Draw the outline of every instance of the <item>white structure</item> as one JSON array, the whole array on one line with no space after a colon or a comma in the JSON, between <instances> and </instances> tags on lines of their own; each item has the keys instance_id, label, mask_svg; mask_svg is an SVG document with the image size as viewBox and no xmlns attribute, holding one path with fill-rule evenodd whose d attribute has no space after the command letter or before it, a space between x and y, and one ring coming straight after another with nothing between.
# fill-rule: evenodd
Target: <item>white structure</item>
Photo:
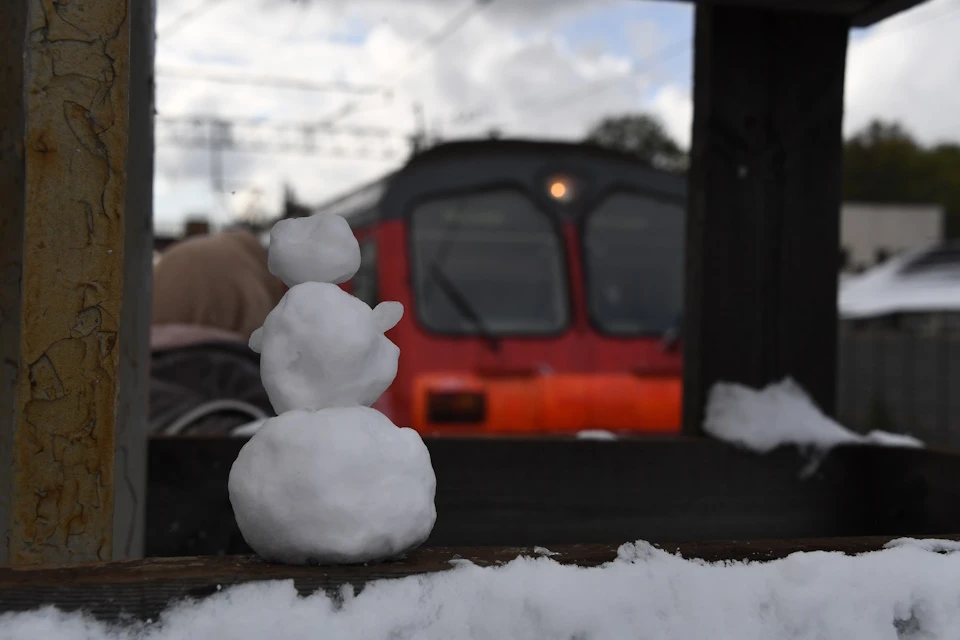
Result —
<instances>
[{"instance_id":1,"label":"white structure","mask_svg":"<svg viewBox=\"0 0 960 640\"><path fill-rule=\"evenodd\" d=\"M841 251L846 255L846 262L842 267L842 271L861 271L902 252L919 250L941 243L944 238L944 211L942 206L935 204L891 204L843 203L841 213Z\"/></svg>"},{"instance_id":2,"label":"white structure","mask_svg":"<svg viewBox=\"0 0 960 640\"><path fill-rule=\"evenodd\" d=\"M839 316L845 319L865 319L895 314L928 315L933 314L946 315L949 323L960 311L960 243L946 243L918 251L909 251L861 274L841 280L838 304Z\"/></svg>"}]
</instances>

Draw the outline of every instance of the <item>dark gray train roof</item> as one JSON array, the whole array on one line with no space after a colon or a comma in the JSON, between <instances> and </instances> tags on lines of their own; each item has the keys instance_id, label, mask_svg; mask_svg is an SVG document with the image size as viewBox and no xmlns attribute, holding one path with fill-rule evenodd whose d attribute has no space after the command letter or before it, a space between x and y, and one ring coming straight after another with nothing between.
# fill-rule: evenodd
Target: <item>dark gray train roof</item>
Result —
<instances>
[{"instance_id":1,"label":"dark gray train roof","mask_svg":"<svg viewBox=\"0 0 960 640\"><path fill-rule=\"evenodd\" d=\"M440 191L456 192L498 184L515 183L532 192L539 191L538 180L555 173L571 173L585 180L594 192L606 190L617 184L648 192L659 198L683 202L686 196L686 177L651 168L629 154L582 143L532 140L482 140L449 141L412 156L401 168L346 194L314 208L314 213L332 213L343 216L354 226L368 224L382 218L383 211L389 211L389 217L400 216L410 202Z\"/></svg>"}]
</instances>

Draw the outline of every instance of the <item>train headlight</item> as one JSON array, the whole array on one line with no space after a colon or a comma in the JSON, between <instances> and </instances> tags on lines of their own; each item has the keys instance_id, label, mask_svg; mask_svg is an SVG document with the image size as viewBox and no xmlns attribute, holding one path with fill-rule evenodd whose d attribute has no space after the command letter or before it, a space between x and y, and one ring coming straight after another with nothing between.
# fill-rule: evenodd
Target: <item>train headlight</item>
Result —
<instances>
[{"instance_id":1,"label":"train headlight","mask_svg":"<svg viewBox=\"0 0 960 640\"><path fill-rule=\"evenodd\" d=\"M569 176L559 175L548 178L547 185L547 193L554 199L566 203L573 199L576 193L576 186L573 180Z\"/></svg>"}]
</instances>

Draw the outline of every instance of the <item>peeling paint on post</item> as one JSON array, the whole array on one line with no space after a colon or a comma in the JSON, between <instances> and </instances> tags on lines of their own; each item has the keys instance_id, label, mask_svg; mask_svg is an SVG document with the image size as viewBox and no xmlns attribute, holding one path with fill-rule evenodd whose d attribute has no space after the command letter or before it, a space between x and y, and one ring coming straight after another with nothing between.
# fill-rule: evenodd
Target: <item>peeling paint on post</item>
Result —
<instances>
[{"instance_id":1,"label":"peeling paint on post","mask_svg":"<svg viewBox=\"0 0 960 640\"><path fill-rule=\"evenodd\" d=\"M114 491L114 441L118 387L118 340L123 284L124 209L127 138L129 34L128 0L101 0L97 2L56 2L52 0L13 0L1 9L3 31L14 30L18 15L25 26L23 41L4 46L22 48L23 56L5 60L23 60L20 92L5 73L0 94L24 97L21 116L23 182L14 201L23 204L3 213L0 225L22 224L22 245L18 246L19 297L5 283L0 311L6 316L13 310L20 324L16 358L18 373L10 407L4 402L0 454L8 455L10 474L0 468L0 520L8 536L0 551L0 564L68 563L111 559ZM11 141L3 140L3 163L12 162ZM6 340L3 355L8 359L13 345ZM0 183L0 189L14 189L8 182Z\"/></svg>"}]
</instances>

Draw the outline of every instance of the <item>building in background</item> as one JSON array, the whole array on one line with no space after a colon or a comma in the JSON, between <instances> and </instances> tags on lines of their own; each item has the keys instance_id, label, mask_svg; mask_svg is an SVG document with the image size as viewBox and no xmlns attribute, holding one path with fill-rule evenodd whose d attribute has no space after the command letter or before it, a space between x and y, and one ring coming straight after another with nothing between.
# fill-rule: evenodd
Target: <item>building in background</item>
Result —
<instances>
[{"instance_id":1,"label":"building in background","mask_svg":"<svg viewBox=\"0 0 960 640\"><path fill-rule=\"evenodd\" d=\"M919 250L939 244L944 240L944 208L937 204L883 204L850 202L842 204L841 217L841 271L848 273L860 272L905 251Z\"/></svg>"}]
</instances>

